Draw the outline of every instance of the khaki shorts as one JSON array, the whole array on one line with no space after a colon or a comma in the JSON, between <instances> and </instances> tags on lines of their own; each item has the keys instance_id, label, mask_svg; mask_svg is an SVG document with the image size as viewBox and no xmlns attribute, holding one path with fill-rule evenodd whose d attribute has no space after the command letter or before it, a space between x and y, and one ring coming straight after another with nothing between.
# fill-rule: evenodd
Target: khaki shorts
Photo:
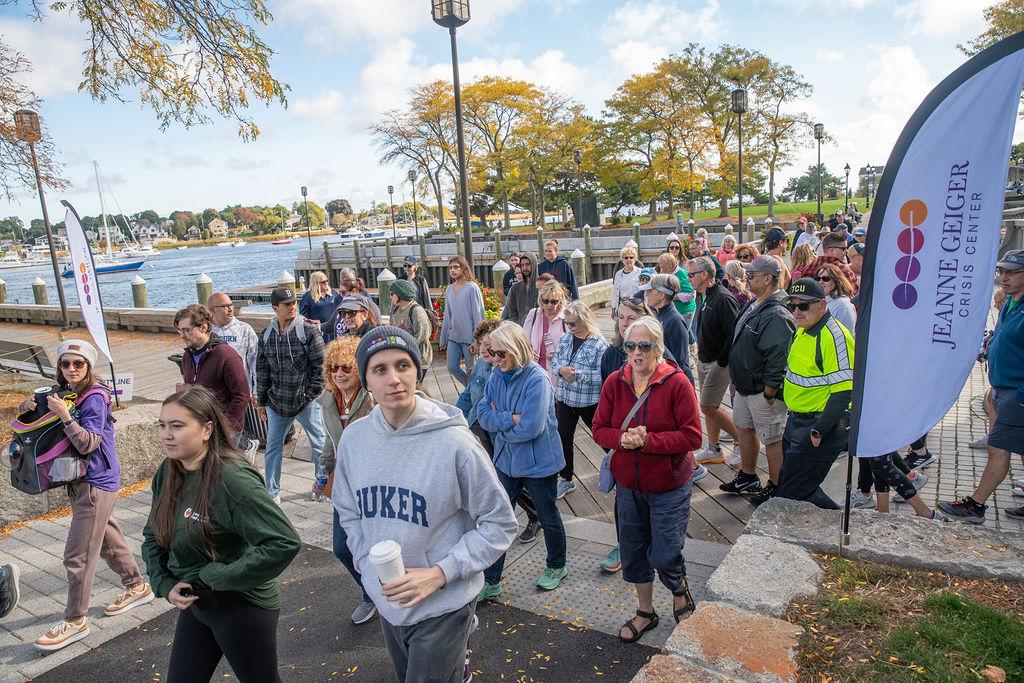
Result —
<instances>
[{"instance_id":1,"label":"khaki shorts","mask_svg":"<svg viewBox=\"0 0 1024 683\"><path fill-rule=\"evenodd\" d=\"M699 405L707 407L719 407L731 382L728 368L722 368L716 360L706 363L697 362L698 381L700 388Z\"/></svg>"},{"instance_id":2,"label":"khaki shorts","mask_svg":"<svg viewBox=\"0 0 1024 683\"><path fill-rule=\"evenodd\" d=\"M762 443L766 445L775 443L781 440L787 420L787 407L782 399L777 399L770 404L761 393L746 396L734 391L732 396L733 422L737 428L754 429Z\"/></svg>"}]
</instances>

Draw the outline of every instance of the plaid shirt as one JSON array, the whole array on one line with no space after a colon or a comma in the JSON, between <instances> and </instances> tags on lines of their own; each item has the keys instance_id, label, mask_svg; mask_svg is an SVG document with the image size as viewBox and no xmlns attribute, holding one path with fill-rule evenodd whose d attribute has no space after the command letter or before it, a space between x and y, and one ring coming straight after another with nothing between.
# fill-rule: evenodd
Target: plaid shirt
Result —
<instances>
[{"instance_id":1,"label":"plaid shirt","mask_svg":"<svg viewBox=\"0 0 1024 683\"><path fill-rule=\"evenodd\" d=\"M607 341L599 336L591 336L584 341L574 356L572 352L574 335L568 333L562 336L550 364L551 371L558 379L556 394L557 400L571 407L579 408L597 404L600 397L602 387L601 360L604 352L608 345ZM559 368L569 366L575 368L576 374L572 381L565 380L559 373Z\"/></svg>"},{"instance_id":2,"label":"plaid shirt","mask_svg":"<svg viewBox=\"0 0 1024 683\"><path fill-rule=\"evenodd\" d=\"M307 323L300 316L284 334L280 334L276 320L270 322L271 330L268 341L264 341L266 330L259 335L257 353L257 380L259 405L272 407L275 413L285 417L291 417L301 412L306 405L319 396L324 387L322 372L324 344L319 325ZM295 328L299 324L304 325L305 344L301 343Z\"/></svg>"}]
</instances>

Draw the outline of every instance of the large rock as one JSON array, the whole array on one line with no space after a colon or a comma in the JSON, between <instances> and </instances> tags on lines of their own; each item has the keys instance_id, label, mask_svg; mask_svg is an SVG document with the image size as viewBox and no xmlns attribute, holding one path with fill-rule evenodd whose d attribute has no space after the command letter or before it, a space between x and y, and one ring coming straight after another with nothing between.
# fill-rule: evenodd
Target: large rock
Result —
<instances>
[{"instance_id":1,"label":"large rock","mask_svg":"<svg viewBox=\"0 0 1024 683\"><path fill-rule=\"evenodd\" d=\"M716 600L732 604L750 611L782 616L792 600L798 596L813 596L823 575L820 567L802 547L767 537L744 534L739 538L726 558L708 580L707 589Z\"/></svg>"},{"instance_id":2,"label":"large rock","mask_svg":"<svg viewBox=\"0 0 1024 683\"><path fill-rule=\"evenodd\" d=\"M718 672L712 672L689 663L681 658L656 654L632 679L631 683L730 683L740 680Z\"/></svg>"},{"instance_id":3,"label":"large rock","mask_svg":"<svg viewBox=\"0 0 1024 683\"><path fill-rule=\"evenodd\" d=\"M121 482L123 487L151 478L166 454L161 444L157 422L160 408L159 404L130 404L126 409L114 411L117 456L121 464L122 474ZM0 527L39 516L69 504L64 487L50 490L46 494L33 496L14 489L10 481L9 466L5 444L2 461L3 474L0 479Z\"/></svg>"},{"instance_id":4,"label":"large rock","mask_svg":"<svg viewBox=\"0 0 1024 683\"><path fill-rule=\"evenodd\" d=\"M925 570L945 572L959 576L1024 581L1024 534L996 530L983 526L939 522L913 517L862 510L852 510L850 522L850 544L842 549L845 556ZM819 509L811 503L774 498L758 508L748 522L747 533L774 538L819 552L837 553L840 536L842 512Z\"/></svg>"},{"instance_id":5,"label":"large rock","mask_svg":"<svg viewBox=\"0 0 1024 683\"><path fill-rule=\"evenodd\" d=\"M797 668L794 652L803 631L801 627L773 617L749 613L733 607L716 603L702 602L694 613L678 625L664 646L664 653L680 657L701 668L722 673L740 680L761 683L773 683L796 680Z\"/></svg>"}]
</instances>

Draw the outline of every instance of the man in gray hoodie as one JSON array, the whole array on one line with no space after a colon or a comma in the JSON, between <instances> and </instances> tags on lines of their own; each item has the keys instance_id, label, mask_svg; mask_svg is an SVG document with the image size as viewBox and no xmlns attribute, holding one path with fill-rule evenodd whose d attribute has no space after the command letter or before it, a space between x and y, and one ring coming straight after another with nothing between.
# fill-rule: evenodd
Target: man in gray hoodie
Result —
<instances>
[{"instance_id":1,"label":"man in gray hoodie","mask_svg":"<svg viewBox=\"0 0 1024 683\"><path fill-rule=\"evenodd\" d=\"M401 328L381 325L364 335L356 351L356 362L362 383L372 395L377 406L364 418L345 428L338 446L332 498L366 591L379 609L385 641L400 681L462 681L464 673L466 648L475 610L475 599L483 585L483 570L502 556L511 544L518 526L508 499L487 454L470 431L460 409L415 392L423 370L417 341ZM372 546L387 539L399 544L406 575L381 585L374 567L367 559Z\"/></svg>"},{"instance_id":2,"label":"man in gray hoodie","mask_svg":"<svg viewBox=\"0 0 1024 683\"><path fill-rule=\"evenodd\" d=\"M514 283L510 288L502 318L515 322L522 325L529 311L537 307L538 293L536 282L536 258L532 252L523 252L519 258L519 264L521 271L522 279Z\"/></svg>"}]
</instances>

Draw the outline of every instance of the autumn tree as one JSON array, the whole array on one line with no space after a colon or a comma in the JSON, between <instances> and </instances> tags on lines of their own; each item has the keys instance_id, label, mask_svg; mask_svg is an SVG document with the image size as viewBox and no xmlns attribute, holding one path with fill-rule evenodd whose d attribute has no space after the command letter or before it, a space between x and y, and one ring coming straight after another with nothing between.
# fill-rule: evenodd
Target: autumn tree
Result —
<instances>
[{"instance_id":1,"label":"autumn tree","mask_svg":"<svg viewBox=\"0 0 1024 683\"><path fill-rule=\"evenodd\" d=\"M332 219L337 214L341 214L347 216L353 213L351 205L349 201L342 198L329 200L324 208Z\"/></svg>"},{"instance_id":2,"label":"autumn tree","mask_svg":"<svg viewBox=\"0 0 1024 683\"><path fill-rule=\"evenodd\" d=\"M983 9L983 16L988 28L980 34L966 43L958 45L959 49L967 55L972 56L1001 40L1021 31L1024 30L1024 0L1005 0Z\"/></svg>"},{"instance_id":3,"label":"autumn tree","mask_svg":"<svg viewBox=\"0 0 1024 683\"><path fill-rule=\"evenodd\" d=\"M311 229L317 229L327 224L327 212L315 202L307 199L306 201L298 201L293 204L292 211L300 216L301 224L304 228L307 224ZM308 223L306 212L308 208Z\"/></svg>"}]
</instances>

